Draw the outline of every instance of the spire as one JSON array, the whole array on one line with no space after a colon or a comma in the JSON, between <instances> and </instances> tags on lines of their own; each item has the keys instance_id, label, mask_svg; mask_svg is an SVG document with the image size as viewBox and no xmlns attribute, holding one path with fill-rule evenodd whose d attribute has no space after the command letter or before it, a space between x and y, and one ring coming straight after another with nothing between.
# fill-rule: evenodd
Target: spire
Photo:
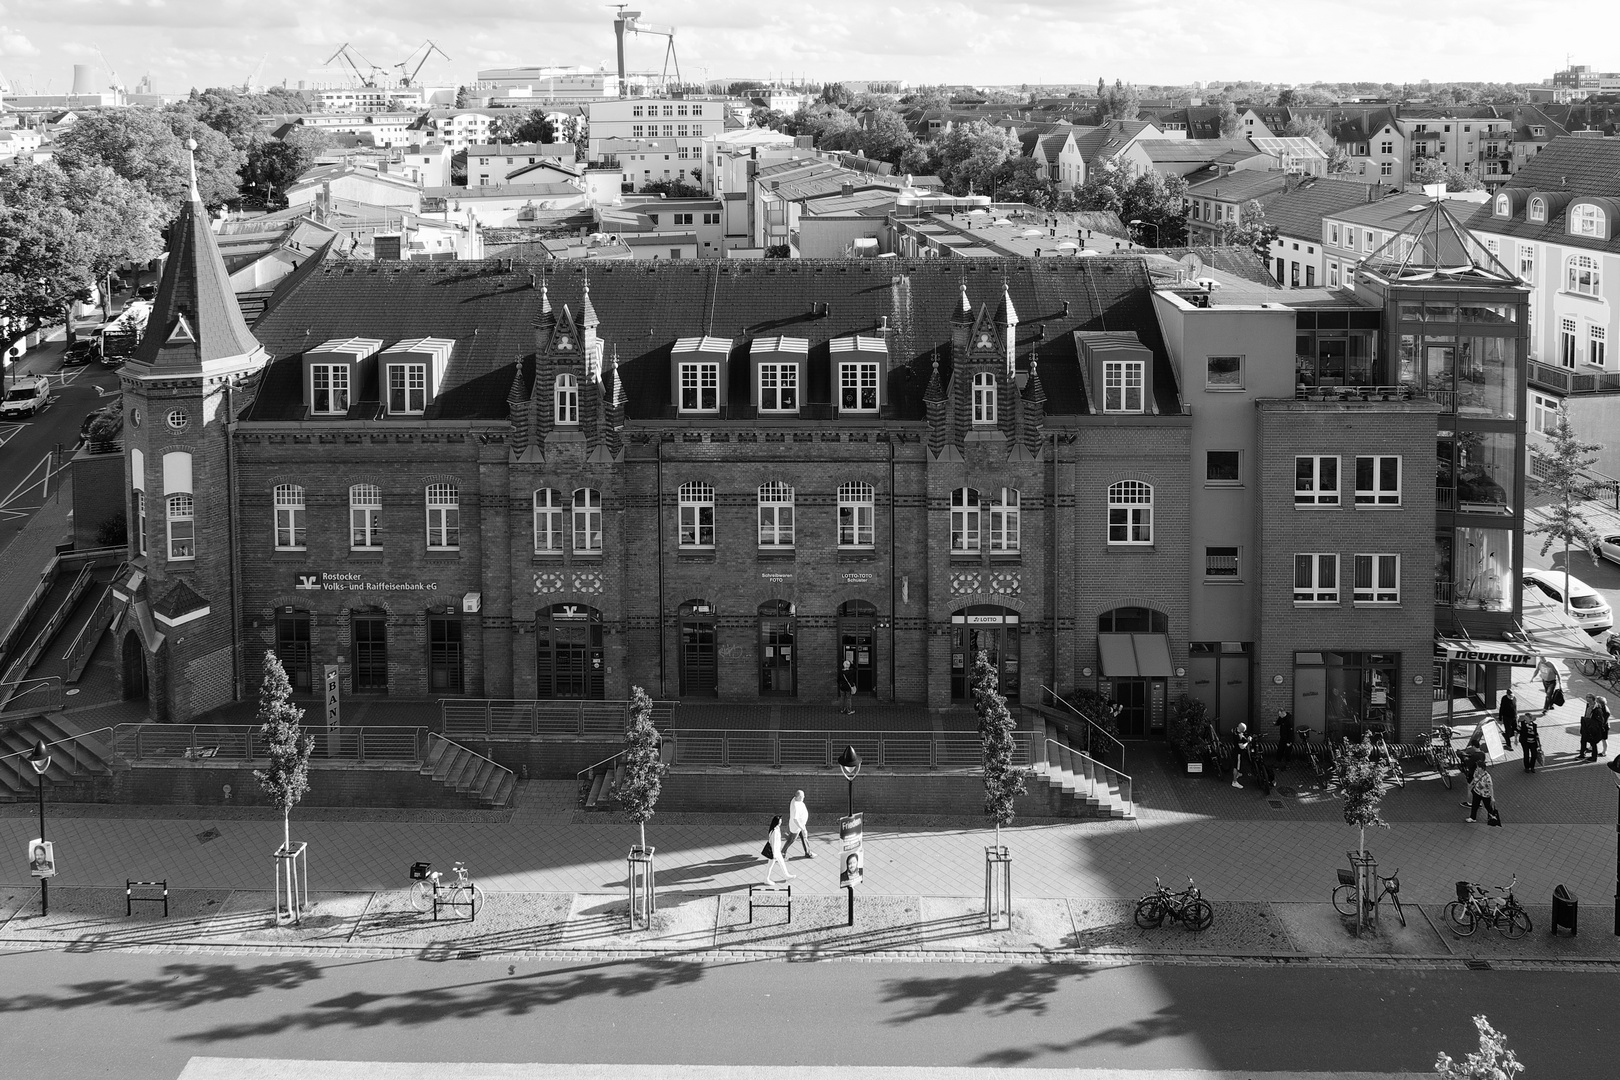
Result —
<instances>
[{"instance_id":1,"label":"spire","mask_svg":"<svg viewBox=\"0 0 1620 1080\"><path fill-rule=\"evenodd\" d=\"M549 296L548 283L543 275L539 283L541 298L540 308L533 321L533 325L537 327L551 326L555 324L555 317Z\"/></svg>"},{"instance_id":2,"label":"spire","mask_svg":"<svg viewBox=\"0 0 1620 1080\"><path fill-rule=\"evenodd\" d=\"M599 321L590 298L588 272L585 273L584 280L581 317L581 326L588 330L598 325Z\"/></svg>"},{"instance_id":3,"label":"spire","mask_svg":"<svg viewBox=\"0 0 1620 1080\"><path fill-rule=\"evenodd\" d=\"M973 315L971 303L966 291L964 280L960 287L960 302L954 314L955 319L966 322L971 320Z\"/></svg>"},{"instance_id":4,"label":"spire","mask_svg":"<svg viewBox=\"0 0 1620 1080\"><path fill-rule=\"evenodd\" d=\"M939 364L937 357L932 363L931 374L924 393L924 400L930 402L943 400L945 396L939 370Z\"/></svg>"},{"instance_id":5,"label":"spire","mask_svg":"<svg viewBox=\"0 0 1620 1080\"><path fill-rule=\"evenodd\" d=\"M1038 359L1032 354L1030 361L1028 376L1022 392L1023 399L1030 402L1045 402L1046 396L1038 374Z\"/></svg>"},{"instance_id":6,"label":"spire","mask_svg":"<svg viewBox=\"0 0 1620 1080\"><path fill-rule=\"evenodd\" d=\"M620 373L616 345L612 348L611 359L611 373L613 381L611 403L615 409L622 409L625 404L626 398L623 385L623 381Z\"/></svg>"},{"instance_id":7,"label":"spire","mask_svg":"<svg viewBox=\"0 0 1620 1080\"><path fill-rule=\"evenodd\" d=\"M198 145L195 139L188 139L186 144L188 151L188 157L190 178L189 193L189 201L200 205L202 201L200 197L197 180L195 155Z\"/></svg>"}]
</instances>

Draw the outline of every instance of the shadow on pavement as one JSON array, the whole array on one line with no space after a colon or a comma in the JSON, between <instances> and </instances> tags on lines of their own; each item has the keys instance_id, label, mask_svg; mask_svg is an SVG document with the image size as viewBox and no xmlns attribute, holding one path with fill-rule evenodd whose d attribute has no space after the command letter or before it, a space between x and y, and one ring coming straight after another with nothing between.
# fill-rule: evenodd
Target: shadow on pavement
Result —
<instances>
[{"instance_id":1,"label":"shadow on pavement","mask_svg":"<svg viewBox=\"0 0 1620 1080\"><path fill-rule=\"evenodd\" d=\"M209 964L181 963L165 965L157 978L130 981L113 979L68 985L58 993L36 993L0 998L0 1014L49 1009L61 1011L86 1007L129 1007L175 1011L231 1000L244 1000L262 993L290 990L323 977L321 968L308 960L290 960L245 967L232 963Z\"/></svg>"}]
</instances>

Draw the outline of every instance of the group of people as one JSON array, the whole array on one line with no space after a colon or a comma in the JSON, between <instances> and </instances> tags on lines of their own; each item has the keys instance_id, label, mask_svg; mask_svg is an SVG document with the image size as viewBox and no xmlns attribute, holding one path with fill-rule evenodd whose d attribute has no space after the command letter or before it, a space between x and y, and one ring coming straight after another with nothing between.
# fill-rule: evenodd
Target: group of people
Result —
<instances>
[{"instance_id":1,"label":"group of people","mask_svg":"<svg viewBox=\"0 0 1620 1080\"><path fill-rule=\"evenodd\" d=\"M785 858L795 840L801 842L803 857L812 859L816 857L808 847L807 830L809 815L803 790L797 790L790 801L787 818L788 830L785 840L782 831L783 817L773 816L768 829L766 841L761 853L768 861L764 884L774 889L778 884L774 877L775 869L780 866L784 881L798 876L788 870Z\"/></svg>"}]
</instances>

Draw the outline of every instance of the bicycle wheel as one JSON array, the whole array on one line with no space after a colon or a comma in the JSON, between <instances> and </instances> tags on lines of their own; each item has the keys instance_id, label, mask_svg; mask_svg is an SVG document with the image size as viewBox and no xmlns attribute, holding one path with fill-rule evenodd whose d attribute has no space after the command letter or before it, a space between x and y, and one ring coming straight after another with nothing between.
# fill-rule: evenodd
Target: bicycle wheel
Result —
<instances>
[{"instance_id":1,"label":"bicycle wheel","mask_svg":"<svg viewBox=\"0 0 1620 1080\"><path fill-rule=\"evenodd\" d=\"M1333 905L1342 915L1351 916L1357 914L1357 892L1355 884L1344 884L1336 887L1332 894Z\"/></svg>"},{"instance_id":2,"label":"bicycle wheel","mask_svg":"<svg viewBox=\"0 0 1620 1080\"><path fill-rule=\"evenodd\" d=\"M1471 906L1460 901L1453 901L1447 908L1447 917L1452 926L1452 932L1456 935L1462 937L1471 936L1478 929L1478 918L1475 909Z\"/></svg>"},{"instance_id":3,"label":"bicycle wheel","mask_svg":"<svg viewBox=\"0 0 1620 1080\"><path fill-rule=\"evenodd\" d=\"M1498 916L1497 929L1505 936L1512 939L1520 938L1531 932L1533 928L1530 917L1524 909L1516 905L1511 909L1505 910Z\"/></svg>"},{"instance_id":4,"label":"bicycle wheel","mask_svg":"<svg viewBox=\"0 0 1620 1080\"><path fill-rule=\"evenodd\" d=\"M1452 786L1452 775L1448 768L1448 763L1443 756L1436 756L1435 760L1436 770L1444 786L1449 790Z\"/></svg>"},{"instance_id":5,"label":"bicycle wheel","mask_svg":"<svg viewBox=\"0 0 1620 1080\"><path fill-rule=\"evenodd\" d=\"M1386 893L1393 905L1400 923L1403 928L1407 925L1402 906L1397 894L1392 893Z\"/></svg>"},{"instance_id":6,"label":"bicycle wheel","mask_svg":"<svg viewBox=\"0 0 1620 1080\"><path fill-rule=\"evenodd\" d=\"M1195 932L1207 929L1213 923L1213 907L1207 900L1199 899L1192 902L1187 911L1184 920L1189 928Z\"/></svg>"},{"instance_id":7,"label":"bicycle wheel","mask_svg":"<svg viewBox=\"0 0 1620 1080\"><path fill-rule=\"evenodd\" d=\"M432 882L427 880L419 880L412 883L409 895L411 906L419 912L425 912L431 909L432 889Z\"/></svg>"},{"instance_id":8,"label":"bicycle wheel","mask_svg":"<svg viewBox=\"0 0 1620 1080\"><path fill-rule=\"evenodd\" d=\"M1161 927L1165 914L1165 908L1161 899L1155 896L1149 896L1142 899L1137 904L1134 916L1136 925L1144 929L1151 929Z\"/></svg>"},{"instance_id":9,"label":"bicycle wheel","mask_svg":"<svg viewBox=\"0 0 1620 1080\"><path fill-rule=\"evenodd\" d=\"M475 883L468 887L470 891L471 905L471 910L474 918L480 913L484 904L485 894L483 889Z\"/></svg>"}]
</instances>

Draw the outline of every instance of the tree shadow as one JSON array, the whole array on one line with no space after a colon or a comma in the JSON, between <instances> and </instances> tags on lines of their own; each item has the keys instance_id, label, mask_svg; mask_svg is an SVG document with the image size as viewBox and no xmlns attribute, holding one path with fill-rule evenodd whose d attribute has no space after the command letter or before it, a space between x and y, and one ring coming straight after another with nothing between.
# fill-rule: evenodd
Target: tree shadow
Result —
<instances>
[{"instance_id":1,"label":"tree shadow","mask_svg":"<svg viewBox=\"0 0 1620 1080\"><path fill-rule=\"evenodd\" d=\"M753 864L763 866L765 860L758 856L741 853L720 858L680 866L660 867L655 869L656 883L660 889L674 885L713 881L717 875L734 871ZM601 883L602 887L619 889L628 888L628 879L618 879Z\"/></svg>"},{"instance_id":2,"label":"tree shadow","mask_svg":"<svg viewBox=\"0 0 1620 1080\"><path fill-rule=\"evenodd\" d=\"M1160 1039L1187 1034L1192 1029L1187 1019L1160 1012L1126 1024L1117 1025L1078 1039L1061 1042L1038 1043L1006 1048L986 1053L976 1059L976 1064L1005 1068L1026 1065L1044 1056L1061 1056L1098 1047L1130 1048L1143 1046Z\"/></svg>"},{"instance_id":3,"label":"tree shadow","mask_svg":"<svg viewBox=\"0 0 1620 1080\"><path fill-rule=\"evenodd\" d=\"M85 1007L130 1007L174 1011L230 1000L243 1000L261 993L292 990L323 977L322 968L307 960L292 960L247 967L227 963L213 964L178 963L165 965L156 977L136 980L104 980L69 984L60 994L34 993L0 998L0 1013L17 1013L49 1009L60 1011Z\"/></svg>"},{"instance_id":4,"label":"tree shadow","mask_svg":"<svg viewBox=\"0 0 1620 1080\"><path fill-rule=\"evenodd\" d=\"M1048 1000L1064 981L1089 978L1091 973L1087 968L1019 965L1001 970L935 977L916 977L889 981L882 990L884 1002L909 1006L888 1020L889 1024L902 1024L978 1011L1002 1016L1023 1013L1044 1016L1048 1007Z\"/></svg>"}]
</instances>

